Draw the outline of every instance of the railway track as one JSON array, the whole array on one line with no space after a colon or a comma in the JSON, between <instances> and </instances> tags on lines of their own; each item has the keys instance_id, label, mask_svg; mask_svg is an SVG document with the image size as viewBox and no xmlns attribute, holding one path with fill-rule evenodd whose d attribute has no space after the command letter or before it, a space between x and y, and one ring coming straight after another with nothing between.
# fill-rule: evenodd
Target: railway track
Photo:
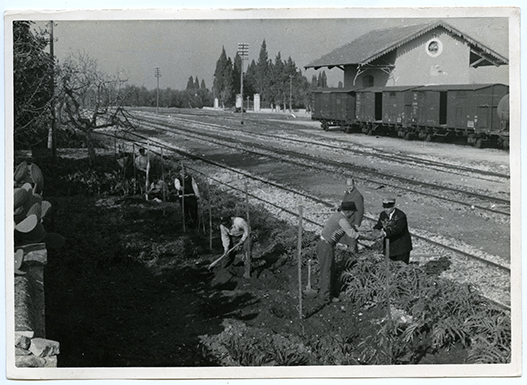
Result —
<instances>
[{"instance_id":1,"label":"railway track","mask_svg":"<svg viewBox=\"0 0 527 385\"><path fill-rule=\"evenodd\" d=\"M234 133L226 131L224 126L221 135L217 133L220 126L216 124L204 123L196 123L195 121L183 119L183 123L190 124L189 128L182 127L171 122L155 119L156 123L152 123L150 118L138 118L142 125L155 130L176 131L194 139L200 140L243 151L261 156L274 157L303 167L307 165L311 168L321 171L328 171L328 167L333 168L343 169L357 178L374 185L387 186L412 193L418 193L428 197L470 208L510 217L510 200L452 187L412 179L382 172L370 167L363 167L339 160L323 159L316 156L282 148L261 144L257 148L254 140L236 138L232 137L226 139L225 132L230 136ZM308 142L312 145L326 149L329 147L313 142ZM267 143L272 136L265 136ZM204 135L203 130L209 131ZM479 174L483 170L476 170ZM336 146L330 146L336 150ZM235 135L240 131L236 130Z\"/></svg>"},{"instance_id":2,"label":"railway track","mask_svg":"<svg viewBox=\"0 0 527 385\"><path fill-rule=\"evenodd\" d=\"M184 156L200 161L204 164L243 176L266 186L293 194L299 199L312 201L325 207L327 212L331 209L335 207L335 203L314 197L312 194L299 191L248 173L233 168L219 162L213 161L197 154L184 151L169 143L157 141L145 136L137 135L138 143L144 146L148 143L154 148L162 148L170 151L174 151ZM484 271L491 269L491 273L485 273L481 276L492 276L499 275L500 281L506 281L510 280L510 267L507 265L495 260L480 256L462 249L455 247L448 243L440 242L435 239L412 232L412 236L418 241L430 245L429 247L443 249L447 254L452 255L454 260L469 259L472 267L467 270L480 270ZM273 202L252 193L252 197L259 200L264 204L274 207L275 209L292 217L297 215L294 209L283 206L283 202ZM495 296L481 293L487 298L498 306L506 310L511 310L507 300L501 300L503 294ZM304 221L318 228L322 227L323 220L319 218L311 218L307 217ZM366 220L375 221L375 218L367 215ZM196 169L195 171L202 172Z\"/></svg>"},{"instance_id":3,"label":"railway track","mask_svg":"<svg viewBox=\"0 0 527 385\"><path fill-rule=\"evenodd\" d=\"M237 128L236 132L241 132L253 136L257 136L273 140L278 138L302 144L315 145L337 150L345 150L351 153L364 156L370 156L374 155L375 157L410 165L416 165L419 167L427 166L435 170L458 173L461 175L467 173L484 177L493 177L506 180L510 180L510 174L504 173L446 163L409 155L403 155L395 153L386 154L373 148L361 149L354 146L349 146L342 143L335 145L326 142L314 141L301 138L293 138L289 136L285 136L276 130L271 134L267 134L259 130L246 130L241 128ZM261 127L265 131L268 126L265 121L257 120L253 120L246 118L245 123ZM183 115L208 119L217 119L217 115L202 113L188 114ZM298 131L291 129L290 124L278 121L274 121L280 125L280 131L286 131L289 133ZM211 127L215 127L224 131L231 130L231 126L207 122ZM171 119L191 123L196 123L195 119L184 118L180 115L175 116L171 116ZM235 124L239 124L237 120L227 115L222 118Z\"/></svg>"}]
</instances>

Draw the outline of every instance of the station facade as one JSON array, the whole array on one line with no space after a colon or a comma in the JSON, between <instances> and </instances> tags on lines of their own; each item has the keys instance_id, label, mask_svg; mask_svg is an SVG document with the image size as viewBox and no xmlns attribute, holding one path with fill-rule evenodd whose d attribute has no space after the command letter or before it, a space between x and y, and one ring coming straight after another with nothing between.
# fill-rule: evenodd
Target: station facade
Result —
<instances>
[{"instance_id":1,"label":"station facade","mask_svg":"<svg viewBox=\"0 0 527 385\"><path fill-rule=\"evenodd\" d=\"M330 69L336 67L344 72L344 88L365 87L404 86L488 83L494 82L491 74L486 81L484 76L479 76L482 68L508 66L508 59L487 46L478 42L466 34L443 22L430 23L382 30L372 31L361 36L346 45L341 47L304 67L318 69L324 67Z\"/></svg>"}]
</instances>

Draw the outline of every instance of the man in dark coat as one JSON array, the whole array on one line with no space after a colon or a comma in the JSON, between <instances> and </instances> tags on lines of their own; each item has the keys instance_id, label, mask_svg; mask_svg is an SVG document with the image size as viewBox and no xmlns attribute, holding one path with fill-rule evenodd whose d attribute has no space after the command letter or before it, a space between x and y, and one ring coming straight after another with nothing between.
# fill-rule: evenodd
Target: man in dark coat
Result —
<instances>
[{"instance_id":1,"label":"man in dark coat","mask_svg":"<svg viewBox=\"0 0 527 385\"><path fill-rule=\"evenodd\" d=\"M197 227L199 218L198 205L198 199L200 198L200 194L198 186L192 175L187 172L184 166L179 168L179 175L174 179L174 184L178 197L180 203L184 208L185 221L189 224L190 227Z\"/></svg>"},{"instance_id":2,"label":"man in dark coat","mask_svg":"<svg viewBox=\"0 0 527 385\"><path fill-rule=\"evenodd\" d=\"M352 202L355 204L356 210L350 218L349 221L352 226L356 229L360 228L363 219L364 213L364 200L363 196L360 191L356 188L354 178L348 178L346 181L347 188L342 199L342 202ZM358 252L358 247L357 240L346 235L344 235L340 242L349 246L350 250L355 253Z\"/></svg>"},{"instance_id":3,"label":"man in dark coat","mask_svg":"<svg viewBox=\"0 0 527 385\"><path fill-rule=\"evenodd\" d=\"M409 263L410 253L413 247L411 237L408 229L407 218L404 212L396 208L395 207L395 199L383 199L383 210L380 214L378 221L373 228L380 231L383 238L390 240L389 251L389 256L392 261L402 261L407 264ZM385 251L386 242L384 242L384 253Z\"/></svg>"}]
</instances>

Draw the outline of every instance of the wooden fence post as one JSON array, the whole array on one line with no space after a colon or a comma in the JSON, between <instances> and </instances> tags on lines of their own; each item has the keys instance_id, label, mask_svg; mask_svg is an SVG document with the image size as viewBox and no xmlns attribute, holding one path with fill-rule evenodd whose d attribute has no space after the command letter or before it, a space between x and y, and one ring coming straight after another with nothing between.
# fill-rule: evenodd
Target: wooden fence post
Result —
<instances>
[{"instance_id":1,"label":"wooden fence post","mask_svg":"<svg viewBox=\"0 0 527 385\"><path fill-rule=\"evenodd\" d=\"M390 301L390 257L390 242L389 238L385 238L386 245L385 246L385 256L386 290L386 295L387 317L387 323L388 321L387 329L386 348L389 355L390 364L393 364L392 338L392 319Z\"/></svg>"},{"instance_id":2,"label":"wooden fence post","mask_svg":"<svg viewBox=\"0 0 527 385\"><path fill-rule=\"evenodd\" d=\"M301 256L302 248L302 227L303 209L302 205L299 205L299 213L298 236L298 276L299 298L299 318L301 319L303 318L302 301L302 276L301 278L302 266Z\"/></svg>"},{"instance_id":3,"label":"wooden fence post","mask_svg":"<svg viewBox=\"0 0 527 385\"><path fill-rule=\"evenodd\" d=\"M207 189L208 202L209 222L209 247L211 251L212 249L212 241L213 237L212 230L213 232L212 225L212 217L211 204L210 185L209 179L210 178L206 177Z\"/></svg>"},{"instance_id":4,"label":"wooden fence post","mask_svg":"<svg viewBox=\"0 0 527 385\"><path fill-rule=\"evenodd\" d=\"M245 181L246 209L247 215L247 222L249 231L248 240L247 238L248 245L245 258L245 268L244 277L246 278L250 278L251 274L251 246L252 248L251 241L251 230L249 210L249 199L247 179Z\"/></svg>"},{"instance_id":5,"label":"wooden fence post","mask_svg":"<svg viewBox=\"0 0 527 385\"><path fill-rule=\"evenodd\" d=\"M137 183L137 174L136 165L135 158L136 160L135 149L135 143L132 144L133 158L133 167L134 173L133 175L134 179L134 183L133 190L134 194L136 193Z\"/></svg>"},{"instance_id":6,"label":"wooden fence post","mask_svg":"<svg viewBox=\"0 0 527 385\"><path fill-rule=\"evenodd\" d=\"M165 186L166 186L165 180L164 163L164 159L163 148L161 148L161 161L162 181L162 198L163 204L166 202L166 190ZM163 205L163 212L163 216L165 216L165 205Z\"/></svg>"},{"instance_id":7,"label":"wooden fence post","mask_svg":"<svg viewBox=\"0 0 527 385\"><path fill-rule=\"evenodd\" d=\"M148 141L147 146L147 163L146 168L145 187L145 196L147 202L149 199L149 193L148 195L149 189L149 181L150 161L150 141Z\"/></svg>"},{"instance_id":8,"label":"wooden fence post","mask_svg":"<svg viewBox=\"0 0 527 385\"><path fill-rule=\"evenodd\" d=\"M185 207L185 172L183 160L181 162L181 173L180 173L182 181L181 182L181 186L182 190L181 194L181 206L182 210L183 226L183 232L186 232L186 228Z\"/></svg>"}]
</instances>

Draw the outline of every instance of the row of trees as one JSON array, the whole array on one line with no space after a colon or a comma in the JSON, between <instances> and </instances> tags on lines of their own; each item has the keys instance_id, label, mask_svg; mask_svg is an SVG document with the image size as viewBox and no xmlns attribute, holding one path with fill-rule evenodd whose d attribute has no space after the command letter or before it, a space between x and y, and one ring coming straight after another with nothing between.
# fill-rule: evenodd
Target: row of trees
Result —
<instances>
[{"instance_id":1,"label":"row of trees","mask_svg":"<svg viewBox=\"0 0 527 385\"><path fill-rule=\"evenodd\" d=\"M190 108L201 108L207 106L212 107L214 102L212 92L207 89L203 80L201 81L201 85L195 86L194 78L190 77L186 90L175 90L169 87L163 89L159 89L159 107ZM123 106L143 106L156 107L158 102L157 97L158 90L148 90L145 86L127 85L122 89L123 97ZM196 76L196 82L200 82Z\"/></svg>"},{"instance_id":2,"label":"row of trees","mask_svg":"<svg viewBox=\"0 0 527 385\"><path fill-rule=\"evenodd\" d=\"M310 109L310 90L317 87L327 87L327 78L324 71L318 77L314 76L310 84L292 59L283 60L279 51L273 62L268 56L266 41L263 40L257 61L251 60L243 77L243 98L250 97L255 94L259 94L262 105L271 107L280 106L284 109L302 107ZM213 93L222 107L231 107L235 102L236 95L241 91L241 83L242 59L238 52L233 60L227 56L224 47L216 64L214 75Z\"/></svg>"}]
</instances>

